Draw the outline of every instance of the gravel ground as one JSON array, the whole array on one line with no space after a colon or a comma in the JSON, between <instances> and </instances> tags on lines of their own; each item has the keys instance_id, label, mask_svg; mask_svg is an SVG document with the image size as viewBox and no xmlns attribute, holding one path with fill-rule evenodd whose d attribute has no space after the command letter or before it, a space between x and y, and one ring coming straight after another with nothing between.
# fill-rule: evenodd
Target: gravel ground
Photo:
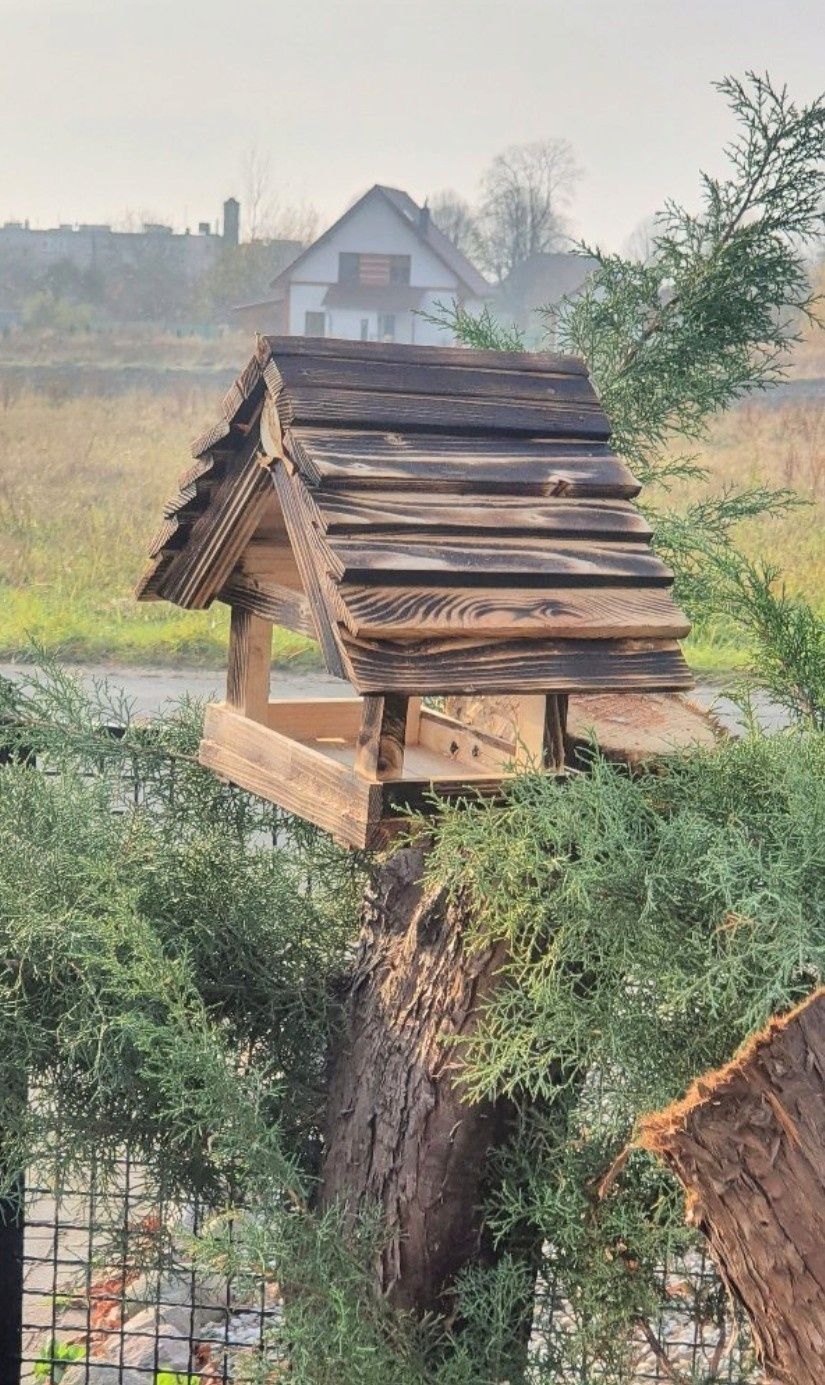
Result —
<instances>
[{"instance_id":1,"label":"gravel ground","mask_svg":"<svg viewBox=\"0 0 825 1385\"><path fill-rule=\"evenodd\" d=\"M152 714L187 693L208 700L218 700L223 694L225 671L196 668L134 668L102 665L98 666L77 666L76 671L84 680L107 679L133 702L136 713ZM349 684L322 671L275 669L272 676L272 694L276 695L310 699L351 695L352 690ZM692 696L704 707L712 707L722 724L735 731L739 720L738 710L722 693L721 684L710 680L701 680ZM758 694L754 700L757 711L766 729L772 731L788 723L786 715L765 697ZM12 678L25 676L26 666L12 663L0 663L0 675Z\"/></svg>"}]
</instances>

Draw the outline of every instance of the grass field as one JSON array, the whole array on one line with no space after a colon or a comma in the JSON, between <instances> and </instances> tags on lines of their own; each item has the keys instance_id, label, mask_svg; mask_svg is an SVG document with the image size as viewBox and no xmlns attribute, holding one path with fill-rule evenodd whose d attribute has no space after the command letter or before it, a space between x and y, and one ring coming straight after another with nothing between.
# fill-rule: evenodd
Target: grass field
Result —
<instances>
[{"instance_id":1,"label":"grass field","mask_svg":"<svg viewBox=\"0 0 825 1385\"><path fill-rule=\"evenodd\" d=\"M215 416L216 400L212 391L182 383L161 394L131 393L101 397L50 398L39 393L0 392L0 658L20 657L36 643L69 660L219 666L225 658L227 616L220 603L208 612L185 613L164 603L136 604L131 594L164 501L189 458L189 440ZM715 485L761 481L796 487L811 504L781 520L751 525L742 535L746 547L783 565L789 588L803 592L825 609L825 401L814 396L775 403L766 399L744 405L719 420L703 453ZM741 665L747 655L722 626L688 646L695 667L710 672ZM311 663L318 658L311 643L287 632L276 632L275 660ZM676 499L687 500L692 492L684 487Z\"/></svg>"},{"instance_id":2,"label":"grass field","mask_svg":"<svg viewBox=\"0 0 825 1385\"><path fill-rule=\"evenodd\" d=\"M182 386L163 394L132 393L100 398L86 396L57 400L25 392L0 407L0 659L24 655L33 642L66 659L144 664L197 663L216 667L225 660L227 611L219 602L208 612L185 612L162 602L137 604L131 595L164 502L189 459L189 442L216 413L216 400L206 391ZM275 633L276 659L309 661L316 657L310 642L285 631Z\"/></svg>"}]
</instances>

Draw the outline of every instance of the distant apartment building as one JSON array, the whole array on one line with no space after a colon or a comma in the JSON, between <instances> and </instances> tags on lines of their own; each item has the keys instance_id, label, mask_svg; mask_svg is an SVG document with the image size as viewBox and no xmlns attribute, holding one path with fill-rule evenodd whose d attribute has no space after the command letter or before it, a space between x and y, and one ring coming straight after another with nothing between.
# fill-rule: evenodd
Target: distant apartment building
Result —
<instances>
[{"instance_id":1,"label":"distant apartment building","mask_svg":"<svg viewBox=\"0 0 825 1385\"><path fill-rule=\"evenodd\" d=\"M0 250L24 257L33 272L43 271L62 261L82 272L107 269L139 257L145 249L162 245L165 252L172 255L186 279L197 279L211 263L218 248L223 244L238 244L239 205L236 199L230 198L223 203L223 229L220 233L207 222L199 223L197 234L175 232L168 225L147 223L138 231L117 231L107 224L63 224L53 228L32 228L27 222L11 221L0 226Z\"/></svg>"},{"instance_id":2,"label":"distant apartment building","mask_svg":"<svg viewBox=\"0 0 825 1385\"><path fill-rule=\"evenodd\" d=\"M112 287L115 301L120 287L133 285L130 302L135 300L134 286L154 278L162 297L163 284L168 286L168 311L175 312L173 299L180 301L203 281L226 251L240 246L240 205L233 196L224 201L221 228L202 220L194 232L176 233L169 225L145 223L139 231L116 230L107 224L66 224L44 229L31 227L27 222L7 222L0 226L0 327L14 321L25 297L41 284L52 283L66 269ZM246 269L249 274L260 261L270 273L292 260L302 247L295 239L256 243L257 256Z\"/></svg>"},{"instance_id":3,"label":"distant apartment building","mask_svg":"<svg viewBox=\"0 0 825 1385\"><path fill-rule=\"evenodd\" d=\"M263 300L238 306L234 315L241 324L266 334L300 335L425 344L443 343L450 336L425 318L441 302L459 301L471 311L478 311L494 290L467 258L432 222L427 206L419 207L405 191L376 184L270 282L270 294Z\"/></svg>"}]
</instances>

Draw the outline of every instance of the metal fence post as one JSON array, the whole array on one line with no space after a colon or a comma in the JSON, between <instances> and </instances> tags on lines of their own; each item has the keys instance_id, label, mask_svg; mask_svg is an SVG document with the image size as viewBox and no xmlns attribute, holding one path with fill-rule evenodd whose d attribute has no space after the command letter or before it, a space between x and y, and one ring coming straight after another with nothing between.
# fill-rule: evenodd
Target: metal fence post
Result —
<instances>
[{"instance_id":1,"label":"metal fence post","mask_svg":"<svg viewBox=\"0 0 825 1385\"><path fill-rule=\"evenodd\" d=\"M23 1294L24 1286L24 1181L21 1175L17 1180L13 1190L6 1198L0 1199L0 1385L20 1385L22 1361Z\"/></svg>"},{"instance_id":2,"label":"metal fence post","mask_svg":"<svg viewBox=\"0 0 825 1385\"><path fill-rule=\"evenodd\" d=\"M24 1276L25 1191L24 1175L4 1168L2 1156L2 1134L0 1134L0 1181L4 1182L12 1172L10 1191L6 1197L0 1199L0 1385L20 1385L22 1366L22 1349ZM14 752L0 744L0 768L15 758ZM19 1094L9 1092L8 1101L19 1099ZM25 1101L25 1076L22 1082L22 1100Z\"/></svg>"}]
</instances>

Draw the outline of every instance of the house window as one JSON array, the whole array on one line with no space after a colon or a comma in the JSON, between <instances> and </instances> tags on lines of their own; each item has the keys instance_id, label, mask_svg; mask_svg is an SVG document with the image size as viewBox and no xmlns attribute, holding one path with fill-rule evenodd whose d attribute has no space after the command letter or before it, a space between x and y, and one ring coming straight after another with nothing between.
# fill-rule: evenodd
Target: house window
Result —
<instances>
[{"instance_id":1,"label":"house window","mask_svg":"<svg viewBox=\"0 0 825 1385\"><path fill-rule=\"evenodd\" d=\"M314 337L325 337L325 313L317 311L307 311L305 314L305 320L304 335Z\"/></svg>"},{"instance_id":2,"label":"house window","mask_svg":"<svg viewBox=\"0 0 825 1385\"><path fill-rule=\"evenodd\" d=\"M408 255L390 255L390 283L394 285L409 285L410 281L411 263L411 257Z\"/></svg>"},{"instance_id":3,"label":"house window","mask_svg":"<svg viewBox=\"0 0 825 1385\"><path fill-rule=\"evenodd\" d=\"M338 279L339 283L358 283L360 279L360 263L361 257L358 253L346 252L339 252L339 262Z\"/></svg>"},{"instance_id":4,"label":"house window","mask_svg":"<svg viewBox=\"0 0 825 1385\"><path fill-rule=\"evenodd\" d=\"M355 284L372 287L385 287L391 285L410 285L411 257L407 255L399 255L349 252L339 252L338 282L344 284Z\"/></svg>"},{"instance_id":5,"label":"house window","mask_svg":"<svg viewBox=\"0 0 825 1385\"><path fill-rule=\"evenodd\" d=\"M378 319L378 339L381 341L395 341L395 316L391 314L379 314Z\"/></svg>"},{"instance_id":6,"label":"house window","mask_svg":"<svg viewBox=\"0 0 825 1385\"><path fill-rule=\"evenodd\" d=\"M362 318L360 321L360 339L363 341L369 341L369 318Z\"/></svg>"}]
</instances>

